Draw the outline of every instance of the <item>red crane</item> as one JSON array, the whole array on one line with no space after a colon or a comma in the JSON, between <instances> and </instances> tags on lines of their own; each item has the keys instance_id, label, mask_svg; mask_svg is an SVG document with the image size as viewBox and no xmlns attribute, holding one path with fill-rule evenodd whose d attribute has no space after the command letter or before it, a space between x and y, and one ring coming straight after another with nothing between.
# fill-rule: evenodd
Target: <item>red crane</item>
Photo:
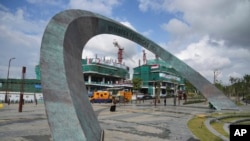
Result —
<instances>
[{"instance_id":1,"label":"red crane","mask_svg":"<svg viewBox=\"0 0 250 141\"><path fill-rule=\"evenodd\" d=\"M118 48L118 63L121 64L122 64L123 54L123 50L125 49L121 47L115 39L113 43L114 45L114 46Z\"/></svg>"},{"instance_id":2,"label":"red crane","mask_svg":"<svg viewBox=\"0 0 250 141\"><path fill-rule=\"evenodd\" d=\"M146 62L146 53L144 49L143 51L143 63L145 66Z\"/></svg>"}]
</instances>

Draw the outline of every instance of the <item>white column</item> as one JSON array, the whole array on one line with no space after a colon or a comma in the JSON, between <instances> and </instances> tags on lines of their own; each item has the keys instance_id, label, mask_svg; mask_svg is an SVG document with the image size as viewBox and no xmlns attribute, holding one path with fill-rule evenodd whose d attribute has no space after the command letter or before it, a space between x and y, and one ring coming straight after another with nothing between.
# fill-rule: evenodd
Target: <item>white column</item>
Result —
<instances>
[{"instance_id":1,"label":"white column","mask_svg":"<svg viewBox=\"0 0 250 141\"><path fill-rule=\"evenodd\" d=\"M88 83L91 83L91 75L89 75L88 78Z\"/></svg>"},{"instance_id":2,"label":"white column","mask_svg":"<svg viewBox=\"0 0 250 141\"><path fill-rule=\"evenodd\" d=\"M105 77L102 78L102 82L104 85L105 81Z\"/></svg>"}]
</instances>

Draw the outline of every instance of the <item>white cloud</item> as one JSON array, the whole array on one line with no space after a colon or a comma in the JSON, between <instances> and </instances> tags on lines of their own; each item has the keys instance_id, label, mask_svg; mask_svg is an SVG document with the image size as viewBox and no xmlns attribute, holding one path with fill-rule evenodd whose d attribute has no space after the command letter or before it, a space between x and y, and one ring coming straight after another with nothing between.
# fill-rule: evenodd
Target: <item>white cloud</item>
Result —
<instances>
[{"instance_id":1,"label":"white cloud","mask_svg":"<svg viewBox=\"0 0 250 141\"><path fill-rule=\"evenodd\" d=\"M237 45L245 46L245 44L250 42L248 38L250 35L250 17L249 19L250 14L249 1L226 1L223 0L219 1L210 1L206 3L202 3L205 4L207 8L193 8L193 7L188 10L183 9L184 14L184 18L187 22L191 24L194 29L200 32L209 34L215 38L219 39L223 39L230 44Z\"/></svg>"},{"instance_id":2,"label":"white cloud","mask_svg":"<svg viewBox=\"0 0 250 141\"><path fill-rule=\"evenodd\" d=\"M25 0L28 2L32 4L41 4L46 5L44 4L48 5L52 5L56 6L57 5L62 4L62 0Z\"/></svg>"},{"instance_id":3,"label":"white cloud","mask_svg":"<svg viewBox=\"0 0 250 141\"><path fill-rule=\"evenodd\" d=\"M179 0L166 0L162 1L146 0L139 0L139 9L144 12L154 11L157 13L173 14L176 16L166 20L168 21L162 24L162 28L170 34L171 40L165 44L165 48L172 53L177 55L180 58L211 81L213 76L213 69L220 69L221 73L219 78L223 81L227 81L229 80L228 76L233 72L240 75L249 74L249 65L250 57L250 13L249 0L242 0L238 1L232 0L215 0L203 1L191 0L187 1Z\"/></svg>"},{"instance_id":4,"label":"white cloud","mask_svg":"<svg viewBox=\"0 0 250 141\"><path fill-rule=\"evenodd\" d=\"M156 14L166 14L166 17L170 16L170 19L166 19L166 23L156 23L161 26L169 33L166 37L170 37L169 42L165 43L165 48L172 53L177 55L211 80L213 73L213 69L221 69L220 79L225 80L233 72L242 75L249 74L250 50L249 49L250 40L249 39L250 35L249 0L243 0L238 1L232 0L219 0L201 1L191 0L187 1L179 0L171 1L173 0L139 0L139 7L141 11L146 12L156 11ZM6 77L8 58L13 57L19 58L12 62L11 77L16 72L15 77L20 77L20 71L22 66L28 66L27 77L34 77L34 65L38 63L39 59L39 52L42 35L46 25L47 21L37 20L38 19L48 19L56 13L67 8L90 10L110 17L114 16L118 18L127 18L114 14L114 9L120 5L122 1L118 0L71 0L67 2L59 0L48 1L34 0L28 0L29 4L39 9L32 8L26 5L15 9L10 9L0 4L0 38L1 46L0 77ZM93 57L97 54L103 56L117 58L117 49L112 45L115 38L124 49L125 54L124 59L131 68L138 65L138 60L142 60L142 50L138 45L125 39L111 35L95 36L87 45L84 51L83 58L87 56ZM118 21L136 31L136 29L132 26L131 21L119 20ZM152 26L152 30L146 30L143 34L147 36L155 31ZM155 57L151 52L147 51L147 58L151 59ZM145 30L142 26L139 30ZM158 36L166 36L160 34Z\"/></svg>"},{"instance_id":5,"label":"white cloud","mask_svg":"<svg viewBox=\"0 0 250 141\"><path fill-rule=\"evenodd\" d=\"M10 30L15 31L21 32L29 34L34 34L41 33L44 29L46 22L44 21L30 21L26 19L25 18L25 14L23 10L21 9L17 9L17 11L13 14L9 12L4 11L0 11L0 25L10 29Z\"/></svg>"},{"instance_id":6,"label":"white cloud","mask_svg":"<svg viewBox=\"0 0 250 141\"><path fill-rule=\"evenodd\" d=\"M178 55L177 53L177 57L192 64L194 68L200 68L208 70L221 69L229 66L231 63L230 59L223 55L225 53L224 49L226 49L224 46L216 47L209 44L209 38L207 37L205 37L197 43L190 44L187 48L188 49L181 51Z\"/></svg>"},{"instance_id":7,"label":"white cloud","mask_svg":"<svg viewBox=\"0 0 250 141\"><path fill-rule=\"evenodd\" d=\"M123 53L123 62L125 62L125 65L130 67L130 74L132 74L133 68L138 65L138 62L137 61L139 56L137 49L138 48L136 44L124 38L118 36L105 34L101 34L101 35L96 36L89 40L89 41L86 45L83 51L82 58L93 58L97 55L98 58L112 59L114 61L119 62L117 61L118 53L118 48L113 45L113 42L116 41L120 46L120 47L124 48Z\"/></svg>"},{"instance_id":8,"label":"white cloud","mask_svg":"<svg viewBox=\"0 0 250 141\"><path fill-rule=\"evenodd\" d=\"M141 34L147 37L151 35L153 32L154 31L150 29L148 30L141 33Z\"/></svg>"},{"instance_id":9,"label":"white cloud","mask_svg":"<svg viewBox=\"0 0 250 141\"><path fill-rule=\"evenodd\" d=\"M139 0L139 9L144 12L148 11L149 9L158 10L162 9L163 8L161 4L160 5L159 1L147 0Z\"/></svg>"},{"instance_id":10,"label":"white cloud","mask_svg":"<svg viewBox=\"0 0 250 141\"><path fill-rule=\"evenodd\" d=\"M130 74L132 74L133 70L134 67L138 66L139 62L137 61L140 59L142 65L142 49L140 46L133 42L122 37L121 37L114 35L102 34L97 36L96 36L89 40L89 41L86 45L83 51L82 58L90 58L95 57L96 54L98 58L102 58L104 57L107 59L117 60L118 48L113 45L113 41L117 41L119 45L123 48L124 48L123 55L123 60L126 64L126 65L130 67ZM127 21L121 21L120 23L136 31L132 24ZM146 53L149 60L150 59L154 58L153 54L147 50L146 49Z\"/></svg>"},{"instance_id":11,"label":"white cloud","mask_svg":"<svg viewBox=\"0 0 250 141\"><path fill-rule=\"evenodd\" d=\"M242 78L244 76L236 72L231 72L233 73L228 74L229 79L230 77L237 78Z\"/></svg>"},{"instance_id":12,"label":"white cloud","mask_svg":"<svg viewBox=\"0 0 250 141\"><path fill-rule=\"evenodd\" d=\"M133 26L130 22L126 21L121 21L120 23L126 26L135 31L136 31L135 27L133 27Z\"/></svg>"},{"instance_id":13,"label":"white cloud","mask_svg":"<svg viewBox=\"0 0 250 141\"><path fill-rule=\"evenodd\" d=\"M205 36L198 42L190 44L185 50L183 50L176 54L176 56L185 62L200 73L207 78L212 82L213 76L213 71L218 69L223 75L220 76L220 78L223 82L227 82L229 79L228 77L232 72L237 70L238 74L243 74L249 72L249 68L248 67L245 63L247 63L247 60L250 61L250 52L246 49L240 48L242 49L233 49L229 48L225 45L223 41L220 41L212 40L207 36Z\"/></svg>"},{"instance_id":14,"label":"white cloud","mask_svg":"<svg viewBox=\"0 0 250 141\"><path fill-rule=\"evenodd\" d=\"M191 30L192 34L199 34L196 36L203 36L208 34L211 38L215 38L217 40L224 40L228 45L233 46L239 46L249 48L250 41L248 37L250 37L250 9L249 7L250 1L246 0L234 1L236 0L215 0L203 1L191 0L187 1L179 0L171 1L173 0L158 1L140 0L140 5L144 5L144 11L146 10L161 11L173 13L179 18L180 18L188 24ZM171 19L166 26L174 19ZM168 29L171 33L174 31ZM175 23L176 25L181 24L179 23Z\"/></svg>"},{"instance_id":15,"label":"white cloud","mask_svg":"<svg viewBox=\"0 0 250 141\"><path fill-rule=\"evenodd\" d=\"M171 19L167 24L163 24L162 27L165 30L171 34L173 34L175 36L186 36L189 32L190 29L189 29L188 25L183 22L179 20L174 18L175 19Z\"/></svg>"},{"instance_id":16,"label":"white cloud","mask_svg":"<svg viewBox=\"0 0 250 141\"><path fill-rule=\"evenodd\" d=\"M6 11L10 10L8 8L0 4L0 10Z\"/></svg>"},{"instance_id":17,"label":"white cloud","mask_svg":"<svg viewBox=\"0 0 250 141\"><path fill-rule=\"evenodd\" d=\"M96 12L103 15L108 15L108 16L112 15L112 13L113 7L119 5L119 0L70 0L69 4L69 8L78 9L88 10L91 11Z\"/></svg>"},{"instance_id":18,"label":"white cloud","mask_svg":"<svg viewBox=\"0 0 250 141\"><path fill-rule=\"evenodd\" d=\"M4 78L7 73L7 65L10 58L15 57L16 59L10 64L12 64L10 72L10 77L15 78L21 78L21 70L23 66L27 66L27 73L26 78L35 78L35 74L34 67L39 61L39 54L42 32L45 27L45 21L31 21L26 19L24 11L21 9L17 9L17 12L11 13L8 11L0 11L0 29L1 55L2 59L0 61L1 67L0 76Z\"/></svg>"},{"instance_id":19,"label":"white cloud","mask_svg":"<svg viewBox=\"0 0 250 141\"><path fill-rule=\"evenodd\" d=\"M99 56L102 57L106 57L110 58L117 59L117 56L118 48L113 45L114 40L118 42L119 45L123 48L124 48L124 53L123 58L129 61L131 61L131 59L136 53L136 44L124 38L118 36L112 35L102 34L92 38L86 45L84 50L83 53L82 57L84 58L87 56L84 54L92 55L87 57L94 57L93 53L90 52L93 52Z\"/></svg>"}]
</instances>

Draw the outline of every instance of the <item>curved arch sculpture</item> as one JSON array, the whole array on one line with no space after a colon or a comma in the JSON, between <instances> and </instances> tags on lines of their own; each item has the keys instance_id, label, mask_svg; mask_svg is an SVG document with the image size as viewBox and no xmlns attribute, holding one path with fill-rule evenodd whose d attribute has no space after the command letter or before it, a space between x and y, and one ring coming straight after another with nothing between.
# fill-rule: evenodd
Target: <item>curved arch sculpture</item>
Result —
<instances>
[{"instance_id":1,"label":"curved arch sculpture","mask_svg":"<svg viewBox=\"0 0 250 141\"><path fill-rule=\"evenodd\" d=\"M176 69L182 76L190 81L195 87L199 89L208 100L217 110L226 109L237 109L234 103L227 98L227 97L196 71L152 41L144 37L138 33L113 20L91 12L80 10L66 10L56 15L51 19L46 28L42 40L40 56L41 76L41 80L47 115L52 135L53 141L66 141L70 140L79 141L100 141L102 130L96 117L89 101L86 89L82 75L81 60L82 52L85 45L92 37L101 34L111 34L123 37L137 43L157 55L163 60L166 61Z\"/></svg>"}]
</instances>

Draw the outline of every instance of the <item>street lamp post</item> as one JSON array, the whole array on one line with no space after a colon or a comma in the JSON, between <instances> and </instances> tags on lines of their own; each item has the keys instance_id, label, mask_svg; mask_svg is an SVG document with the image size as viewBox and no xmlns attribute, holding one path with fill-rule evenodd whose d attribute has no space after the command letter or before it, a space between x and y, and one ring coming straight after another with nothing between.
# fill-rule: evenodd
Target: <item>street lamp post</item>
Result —
<instances>
[{"instance_id":1,"label":"street lamp post","mask_svg":"<svg viewBox=\"0 0 250 141\"><path fill-rule=\"evenodd\" d=\"M5 99L5 103L8 103L8 83L9 85L8 81L9 77L9 72L11 60L16 59L14 57L9 59L8 69L6 83L6 90Z\"/></svg>"}]
</instances>

